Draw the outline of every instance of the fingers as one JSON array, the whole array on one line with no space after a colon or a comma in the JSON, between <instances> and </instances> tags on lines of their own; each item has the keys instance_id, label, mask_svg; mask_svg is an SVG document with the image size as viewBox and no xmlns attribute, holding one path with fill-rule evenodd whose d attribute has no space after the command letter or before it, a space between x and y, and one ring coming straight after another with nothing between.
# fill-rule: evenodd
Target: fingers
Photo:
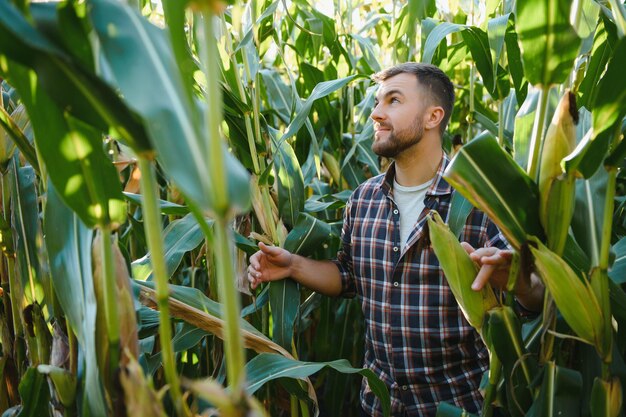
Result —
<instances>
[{"instance_id":1,"label":"fingers","mask_svg":"<svg viewBox=\"0 0 626 417\"><path fill-rule=\"evenodd\" d=\"M466 252L471 255L474 251L475 253L475 248L474 248L467 242L461 242L461 245Z\"/></svg>"},{"instance_id":2,"label":"fingers","mask_svg":"<svg viewBox=\"0 0 626 417\"><path fill-rule=\"evenodd\" d=\"M494 265L483 265L477 275L471 286L472 290L479 291L489 282L491 277L493 273L498 267Z\"/></svg>"},{"instance_id":3,"label":"fingers","mask_svg":"<svg viewBox=\"0 0 626 417\"><path fill-rule=\"evenodd\" d=\"M248 267L247 276L247 278L249 282L252 289L256 289L256 288L260 282L259 278L261 277L261 273L257 271L257 270L251 263Z\"/></svg>"},{"instance_id":4,"label":"fingers","mask_svg":"<svg viewBox=\"0 0 626 417\"><path fill-rule=\"evenodd\" d=\"M503 266L509 264L512 257L512 252L507 250L501 250L497 248L480 248L472 252L468 252L472 260L482 265L499 265Z\"/></svg>"},{"instance_id":5,"label":"fingers","mask_svg":"<svg viewBox=\"0 0 626 417\"><path fill-rule=\"evenodd\" d=\"M282 249L280 247L274 246L269 246L262 242L259 242L259 247L264 254L271 256L276 256L280 254Z\"/></svg>"}]
</instances>

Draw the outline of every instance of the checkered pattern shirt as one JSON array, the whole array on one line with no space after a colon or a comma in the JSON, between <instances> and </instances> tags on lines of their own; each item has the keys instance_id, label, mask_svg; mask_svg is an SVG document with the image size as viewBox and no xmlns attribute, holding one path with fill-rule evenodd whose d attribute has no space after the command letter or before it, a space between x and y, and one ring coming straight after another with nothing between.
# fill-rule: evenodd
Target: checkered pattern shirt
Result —
<instances>
[{"instance_id":1,"label":"checkered pattern shirt","mask_svg":"<svg viewBox=\"0 0 626 417\"><path fill-rule=\"evenodd\" d=\"M447 218L454 189L441 177L449 161L445 156L425 197L425 207L409 236L406 247L400 241L399 210L394 201L392 187L395 170L393 163L386 173L370 179L356 189L349 200L345 211L341 248L336 263L342 275L343 296L348 297L359 296L366 324L365 347L365 366L371 369L387 384L391 395L393 416L435 416L438 403L447 402L464 408L471 413L480 410L482 398L478 388L483 374L488 366L488 353L478 334L466 321L448 285L432 248L425 237L426 216L430 210L437 210L443 219ZM472 209L459 239L477 247L492 246L507 248L506 240L483 212ZM364 410L373 416L382 416L381 405L364 380L361 389L361 400Z\"/></svg>"}]
</instances>

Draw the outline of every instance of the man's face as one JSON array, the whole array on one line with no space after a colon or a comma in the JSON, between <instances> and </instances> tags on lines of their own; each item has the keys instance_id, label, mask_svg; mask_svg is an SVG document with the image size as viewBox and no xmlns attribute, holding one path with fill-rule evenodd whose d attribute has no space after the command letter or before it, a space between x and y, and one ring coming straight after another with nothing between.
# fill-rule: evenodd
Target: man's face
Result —
<instances>
[{"instance_id":1,"label":"man's face","mask_svg":"<svg viewBox=\"0 0 626 417\"><path fill-rule=\"evenodd\" d=\"M422 120L427 107L424 96L414 74L402 73L381 82L376 97L375 106L370 117L374 120L374 126L375 134L372 149L377 155L389 158L395 158L402 152L416 144L421 140L424 130Z\"/></svg>"}]
</instances>

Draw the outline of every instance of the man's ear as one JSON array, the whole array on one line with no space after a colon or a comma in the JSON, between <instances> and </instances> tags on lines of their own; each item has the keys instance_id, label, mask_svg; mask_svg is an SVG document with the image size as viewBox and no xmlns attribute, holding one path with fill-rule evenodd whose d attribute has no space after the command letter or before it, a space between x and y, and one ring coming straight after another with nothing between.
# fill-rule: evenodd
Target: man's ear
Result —
<instances>
[{"instance_id":1,"label":"man's ear","mask_svg":"<svg viewBox=\"0 0 626 417\"><path fill-rule=\"evenodd\" d=\"M438 128L443 119L445 113L442 107L438 106L430 106L425 113L424 128L428 130L429 129L433 129Z\"/></svg>"}]
</instances>

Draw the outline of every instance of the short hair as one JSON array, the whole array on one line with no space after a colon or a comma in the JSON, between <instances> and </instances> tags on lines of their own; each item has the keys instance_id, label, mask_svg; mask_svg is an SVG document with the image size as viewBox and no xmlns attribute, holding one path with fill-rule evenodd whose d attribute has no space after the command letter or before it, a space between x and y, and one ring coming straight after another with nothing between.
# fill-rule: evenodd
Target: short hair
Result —
<instances>
[{"instance_id":1,"label":"short hair","mask_svg":"<svg viewBox=\"0 0 626 417\"><path fill-rule=\"evenodd\" d=\"M411 62L407 62L388 68L377 73L372 76L372 80L379 83L399 74L404 73L415 74L418 84L427 89L431 103L441 106L445 112L439 127L442 136L445 131L451 116L454 104L455 96L453 84L447 75L435 65L423 63Z\"/></svg>"}]
</instances>

